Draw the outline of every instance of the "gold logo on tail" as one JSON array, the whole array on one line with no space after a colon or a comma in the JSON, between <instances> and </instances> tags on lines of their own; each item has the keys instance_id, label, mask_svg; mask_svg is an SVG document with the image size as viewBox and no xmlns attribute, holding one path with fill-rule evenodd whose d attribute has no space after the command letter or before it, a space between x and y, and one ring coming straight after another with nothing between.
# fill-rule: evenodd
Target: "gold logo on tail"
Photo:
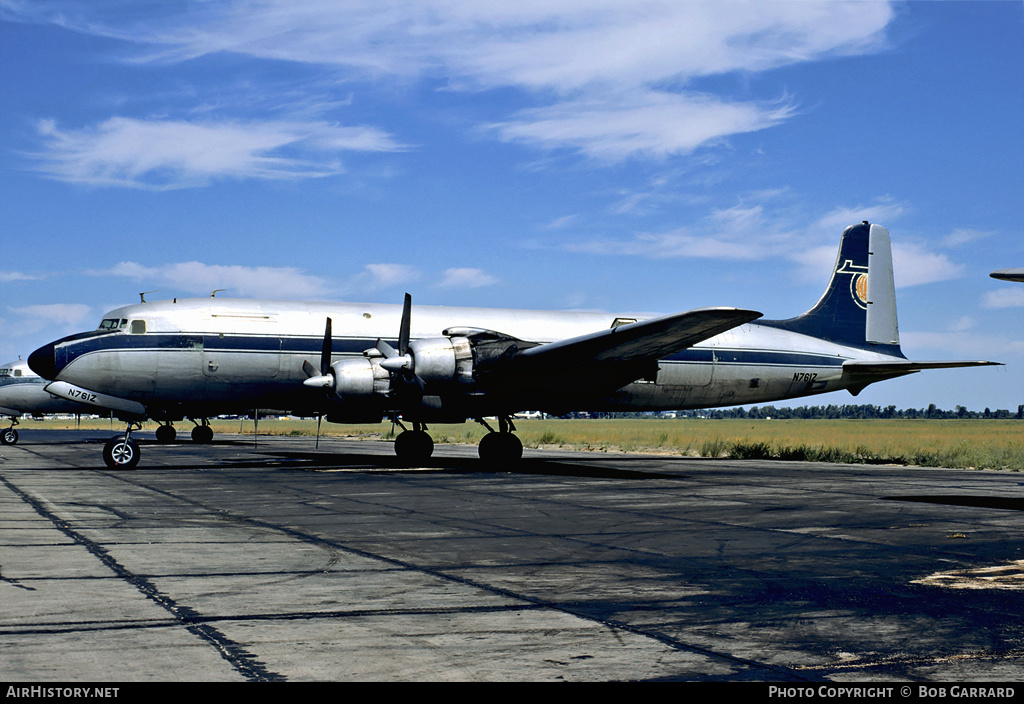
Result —
<instances>
[{"instance_id":1,"label":"gold logo on tail","mask_svg":"<svg viewBox=\"0 0 1024 704\"><path fill-rule=\"evenodd\" d=\"M854 276L851 285L851 292L856 303L862 308L866 308L868 299L867 292L867 274L859 274Z\"/></svg>"},{"instance_id":2,"label":"gold logo on tail","mask_svg":"<svg viewBox=\"0 0 1024 704\"><path fill-rule=\"evenodd\" d=\"M848 274L851 276L850 281L850 289L851 297L856 305L866 311L868 300L867 291L868 267L855 265L848 259L844 261L843 265L836 269L835 274Z\"/></svg>"}]
</instances>

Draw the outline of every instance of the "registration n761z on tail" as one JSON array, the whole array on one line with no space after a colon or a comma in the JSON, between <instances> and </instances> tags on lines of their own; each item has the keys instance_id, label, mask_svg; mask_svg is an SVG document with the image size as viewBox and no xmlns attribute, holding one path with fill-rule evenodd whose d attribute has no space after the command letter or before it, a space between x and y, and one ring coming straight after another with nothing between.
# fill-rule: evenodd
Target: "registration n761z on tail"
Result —
<instances>
[{"instance_id":1,"label":"registration n761z on tail","mask_svg":"<svg viewBox=\"0 0 1024 704\"><path fill-rule=\"evenodd\" d=\"M428 423L476 420L489 428L478 449L484 460L510 462L523 456L511 417L519 411L658 411L762 403L847 389L855 394L871 383L933 368L989 365L989 361L908 361L899 346L889 234L884 227L866 222L846 228L825 294L805 314L784 320L765 320L758 311L712 306L649 319L597 313L413 306L407 294L404 304L329 303L207 298L138 303L108 312L97 330L69 336L39 348L28 358L31 369L51 382L46 389L57 396L113 412L128 423L125 433L108 442L103 454L110 467L134 467L140 452L130 433L146 418L159 421L158 440L174 437L173 421L192 418L194 440L210 440L209 417L268 408L340 422L377 422L390 417L404 428L395 441L396 454L412 463L429 457L433 449ZM489 417L497 417L497 430L486 424Z\"/></svg>"}]
</instances>

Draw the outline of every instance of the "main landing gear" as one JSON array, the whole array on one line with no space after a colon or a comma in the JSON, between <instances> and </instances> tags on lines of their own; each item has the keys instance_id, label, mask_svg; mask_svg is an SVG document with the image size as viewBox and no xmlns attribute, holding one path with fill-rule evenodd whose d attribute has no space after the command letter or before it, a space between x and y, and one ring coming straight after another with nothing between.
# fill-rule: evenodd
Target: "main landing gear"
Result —
<instances>
[{"instance_id":1,"label":"main landing gear","mask_svg":"<svg viewBox=\"0 0 1024 704\"><path fill-rule=\"evenodd\" d=\"M396 419L399 425L404 430L395 438L394 447L396 455L404 462L414 463L426 460L431 456L434 448L433 440L427 432L426 425L415 421L412 430L408 430Z\"/></svg>"},{"instance_id":2,"label":"main landing gear","mask_svg":"<svg viewBox=\"0 0 1024 704\"><path fill-rule=\"evenodd\" d=\"M204 418L199 421L192 419L195 425L191 432L192 441L199 444L207 444L213 441L214 432L209 424L208 419ZM159 425L155 432L157 442L164 444L168 444L175 441L177 434L176 430L170 422Z\"/></svg>"},{"instance_id":3,"label":"main landing gear","mask_svg":"<svg viewBox=\"0 0 1024 704\"><path fill-rule=\"evenodd\" d=\"M192 441L201 444L206 444L212 442L214 433L209 424L209 420L205 418L198 422L194 419L192 419L195 424L191 432Z\"/></svg>"},{"instance_id":4,"label":"main landing gear","mask_svg":"<svg viewBox=\"0 0 1024 704\"><path fill-rule=\"evenodd\" d=\"M516 464L522 458L523 450L522 444L518 437L514 435L515 427L510 417L499 417L499 431L495 432L482 418L476 421L491 431L480 440L478 448L479 455L482 460L502 465Z\"/></svg>"},{"instance_id":5,"label":"main landing gear","mask_svg":"<svg viewBox=\"0 0 1024 704\"><path fill-rule=\"evenodd\" d=\"M479 443L478 450L481 460L493 464L504 466L513 464L521 460L523 453L523 446L518 437L513 434L515 430L511 418L501 417L499 421L499 430L496 431L482 418L476 420L489 431ZM394 442L395 452L399 459L407 463L421 462L430 458L435 446L425 424L414 422L412 430L406 429L396 417L395 421L403 429Z\"/></svg>"}]
</instances>

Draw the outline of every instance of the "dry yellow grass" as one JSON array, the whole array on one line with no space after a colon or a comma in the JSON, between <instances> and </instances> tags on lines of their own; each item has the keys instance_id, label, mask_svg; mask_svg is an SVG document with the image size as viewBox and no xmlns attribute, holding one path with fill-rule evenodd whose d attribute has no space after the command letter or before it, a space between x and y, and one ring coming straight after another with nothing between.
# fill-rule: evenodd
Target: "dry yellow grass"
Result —
<instances>
[{"instance_id":1,"label":"dry yellow grass","mask_svg":"<svg viewBox=\"0 0 1024 704\"><path fill-rule=\"evenodd\" d=\"M1024 422L1015 420L857 420L624 419L618 420L525 420L516 422L517 433L527 447L553 446L605 451L654 452L711 457L767 457L780 459L845 462L885 462L917 465L1024 471ZM476 423L430 425L436 443L477 443L486 431ZM390 422L373 425L322 425L323 436L383 439L393 437ZM262 419L259 424L260 435L315 435L317 421L307 419ZM215 420L211 423L216 433L253 433L253 420ZM76 421L23 421L24 427L76 427ZM81 427L120 428L120 424L94 420ZM186 433L190 426L186 423L178 423L179 433Z\"/></svg>"}]
</instances>

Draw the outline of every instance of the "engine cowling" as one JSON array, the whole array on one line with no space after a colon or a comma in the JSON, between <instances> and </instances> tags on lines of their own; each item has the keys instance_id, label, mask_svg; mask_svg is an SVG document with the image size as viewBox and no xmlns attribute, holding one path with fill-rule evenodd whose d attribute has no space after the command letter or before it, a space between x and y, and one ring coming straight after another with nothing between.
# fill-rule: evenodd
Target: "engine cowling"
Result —
<instances>
[{"instance_id":1,"label":"engine cowling","mask_svg":"<svg viewBox=\"0 0 1024 704\"><path fill-rule=\"evenodd\" d=\"M471 342L465 337L457 336L420 339L410 342L407 356L410 360L409 370L428 384L468 384L473 382L473 356Z\"/></svg>"},{"instance_id":2,"label":"engine cowling","mask_svg":"<svg viewBox=\"0 0 1024 704\"><path fill-rule=\"evenodd\" d=\"M334 378L333 392L342 399L348 397L367 397L376 394L387 394L390 384L390 374L380 366L380 359L363 357L346 359L333 363L331 367Z\"/></svg>"}]
</instances>

